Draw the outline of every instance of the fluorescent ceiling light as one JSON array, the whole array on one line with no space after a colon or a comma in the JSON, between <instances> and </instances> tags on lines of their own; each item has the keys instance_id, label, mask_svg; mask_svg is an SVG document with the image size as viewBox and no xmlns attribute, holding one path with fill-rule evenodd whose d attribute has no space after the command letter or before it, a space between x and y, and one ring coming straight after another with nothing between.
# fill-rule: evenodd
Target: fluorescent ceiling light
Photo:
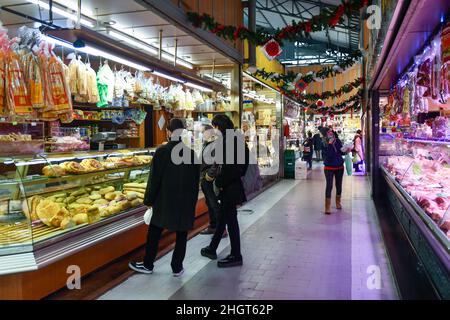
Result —
<instances>
[{"instance_id":1,"label":"fluorescent ceiling light","mask_svg":"<svg viewBox=\"0 0 450 320\"><path fill-rule=\"evenodd\" d=\"M179 58L177 58L176 64L179 65L183 66L190 69L193 69L193 65ZM166 53L162 53L162 58L163 58L171 62L175 61L174 60L174 56L170 54Z\"/></svg>"},{"instance_id":2,"label":"fluorescent ceiling light","mask_svg":"<svg viewBox=\"0 0 450 320\"><path fill-rule=\"evenodd\" d=\"M110 31L109 34L111 36L119 40L123 41L136 47L144 50L156 55L157 53L158 55L158 50L147 45L134 40L120 33L114 31Z\"/></svg>"},{"instance_id":3,"label":"fluorescent ceiling light","mask_svg":"<svg viewBox=\"0 0 450 320\"><path fill-rule=\"evenodd\" d=\"M53 12L60 15L70 19L74 21L77 21L77 15L75 14L70 13L64 10L54 6L53 5L52 10ZM42 8L46 10L50 10L50 8L49 4L39 0L27 0L28 2L39 5ZM95 25L94 23L90 21L83 18L80 19L80 24L93 28Z\"/></svg>"},{"instance_id":4,"label":"fluorescent ceiling light","mask_svg":"<svg viewBox=\"0 0 450 320\"><path fill-rule=\"evenodd\" d=\"M208 92L213 92L213 90L209 88L204 87L199 85L194 84L190 82L186 82L185 85L189 87L197 89L201 91Z\"/></svg>"},{"instance_id":5,"label":"fluorescent ceiling light","mask_svg":"<svg viewBox=\"0 0 450 320\"><path fill-rule=\"evenodd\" d=\"M153 73L154 75L162 77L176 82L185 83L186 81L179 78L174 77L158 71L153 71Z\"/></svg>"},{"instance_id":6,"label":"fluorescent ceiling light","mask_svg":"<svg viewBox=\"0 0 450 320\"><path fill-rule=\"evenodd\" d=\"M89 46L87 46L80 48L74 48L72 44L67 42L56 39L48 36L44 36L44 39L49 42L58 45L63 46L70 49L89 54L94 56L98 56L121 64L126 65L135 69L143 71L148 71L151 70L147 67L122 58L106 52Z\"/></svg>"}]
</instances>

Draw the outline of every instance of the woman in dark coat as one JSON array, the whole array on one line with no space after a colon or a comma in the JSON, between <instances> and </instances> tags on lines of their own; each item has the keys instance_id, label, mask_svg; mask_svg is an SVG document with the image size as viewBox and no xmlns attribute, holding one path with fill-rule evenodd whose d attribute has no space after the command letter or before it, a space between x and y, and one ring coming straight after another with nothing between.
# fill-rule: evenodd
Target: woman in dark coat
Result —
<instances>
[{"instance_id":1,"label":"woman in dark coat","mask_svg":"<svg viewBox=\"0 0 450 320\"><path fill-rule=\"evenodd\" d=\"M313 137L314 150L316 155L316 159L317 161L321 161L322 156L321 155L323 147L323 141L319 132L317 132Z\"/></svg>"},{"instance_id":2,"label":"woman in dark coat","mask_svg":"<svg viewBox=\"0 0 450 320\"><path fill-rule=\"evenodd\" d=\"M325 146L323 151L324 163L324 171L326 179L326 189L325 210L325 214L331 214L331 197L333 185L334 178L336 182L336 209L342 209L341 200L343 176L344 174L344 160L342 156L345 154L341 151L343 146L342 143L338 137L336 132L330 129L329 129L325 136Z\"/></svg>"},{"instance_id":3,"label":"woman in dark coat","mask_svg":"<svg viewBox=\"0 0 450 320\"><path fill-rule=\"evenodd\" d=\"M218 267L227 267L240 266L243 262L241 252L240 237L240 233L237 215L237 205L242 204L246 199L242 178L245 174L249 163L249 151L243 135L235 132L233 122L226 115L216 115L212 121L212 125L221 132L222 136L215 143L222 143L223 152L223 156L221 168L214 182L219 192L220 209L216 231L209 246L202 249L200 254L214 260L217 259L216 251L222 238L225 227L227 227L231 245L231 253L224 259L218 261ZM227 137L227 133L235 133L234 139L230 139L230 136ZM233 150L235 154L231 155L227 154L228 150Z\"/></svg>"},{"instance_id":4,"label":"woman in dark coat","mask_svg":"<svg viewBox=\"0 0 450 320\"><path fill-rule=\"evenodd\" d=\"M185 256L188 231L192 229L194 224L196 203L198 199L199 187L200 166L194 151L181 142L180 133L184 128L183 121L175 118L170 121L167 131L170 141L157 149L153 158L151 174L145 195L144 204L153 208L153 214L148 231L145 257L143 262L130 262L130 268L140 273L152 273L154 261L157 255L159 240L164 229L176 232L176 242L171 265L175 277L183 273L183 261Z\"/></svg>"},{"instance_id":5,"label":"woman in dark coat","mask_svg":"<svg viewBox=\"0 0 450 320\"><path fill-rule=\"evenodd\" d=\"M313 149L313 145L312 132L309 131L307 134L307 137L303 144L303 160L307 162L308 166L308 170L310 170L312 169Z\"/></svg>"}]
</instances>

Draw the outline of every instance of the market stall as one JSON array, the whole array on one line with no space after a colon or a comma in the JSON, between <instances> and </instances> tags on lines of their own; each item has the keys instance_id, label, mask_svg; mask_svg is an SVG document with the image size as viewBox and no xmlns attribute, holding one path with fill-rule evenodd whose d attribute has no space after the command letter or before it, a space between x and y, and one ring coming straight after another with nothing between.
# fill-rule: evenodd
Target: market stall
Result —
<instances>
[{"instance_id":1,"label":"market stall","mask_svg":"<svg viewBox=\"0 0 450 320\"><path fill-rule=\"evenodd\" d=\"M255 153L263 180L263 185L266 186L280 178L283 149L282 120L282 110L283 98L279 92L253 77L244 72L243 87L244 104L242 118L243 131L246 136L250 150Z\"/></svg>"},{"instance_id":2,"label":"market stall","mask_svg":"<svg viewBox=\"0 0 450 320\"><path fill-rule=\"evenodd\" d=\"M142 219L145 208L143 200L155 147L166 141L165 128L171 117L185 118L187 126L185 141L195 149L201 149L201 125L215 114L228 112L233 115L239 126L240 87L218 81L214 71L216 61L224 69L223 73L233 77L240 68L239 62L215 51L211 78L204 77L201 71L211 70L209 55L190 62L177 58L177 52L185 49L175 47L175 52L162 51L163 43L168 38L159 37L159 51L146 42L138 40L115 28L93 30L91 26L64 30L42 21L47 26L40 30L25 27L1 30L0 40L3 50L0 54L1 77L0 104L0 279L0 298L40 299L65 286L70 267L76 267L82 277L145 244L147 228ZM199 231L206 222L206 205L200 192L196 213L195 229ZM153 12L145 11L147 18L172 31L176 28ZM23 11L31 16L38 8L32 4L24 5ZM166 232L164 236L171 241L161 241L168 246L172 245L172 235ZM8 17L19 12L7 7ZM187 38L192 43L197 44L198 40Z\"/></svg>"},{"instance_id":3,"label":"market stall","mask_svg":"<svg viewBox=\"0 0 450 320\"><path fill-rule=\"evenodd\" d=\"M431 20L422 21L418 13L426 4L413 1L410 5L404 20L397 16L400 26L399 33L410 34L418 28L427 32L428 36L419 40L423 46L418 52L416 42L412 45L413 37L407 42L395 45L386 53L389 57L384 66L383 76L375 77L371 87L379 89L373 91L371 115L380 119L372 120L373 142L372 146L373 162L377 166L373 169L372 178L375 198L379 202L387 199L392 210L418 259L417 268L424 272L438 297L445 299L450 298L450 244L449 240L450 198L447 191L450 186L448 179L450 175L449 167L450 163L450 129L449 125L450 95L449 86L450 80L448 52L449 48L448 35L450 25L444 15L449 9L449 3L437 1L427 8L433 12ZM409 65L403 65L404 69L398 69L397 61L412 61ZM389 85L389 90L385 90L386 85Z\"/></svg>"}]
</instances>

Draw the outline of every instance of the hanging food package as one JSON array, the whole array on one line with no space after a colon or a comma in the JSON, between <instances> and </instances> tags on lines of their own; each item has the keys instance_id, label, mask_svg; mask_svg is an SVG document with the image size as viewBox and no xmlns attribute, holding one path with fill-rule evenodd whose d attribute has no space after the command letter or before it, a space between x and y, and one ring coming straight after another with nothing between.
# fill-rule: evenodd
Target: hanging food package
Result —
<instances>
[{"instance_id":1,"label":"hanging food package","mask_svg":"<svg viewBox=\"0 0 450 320\"><path fill-rule=\"evenodd\" d=\"M22 62L24 73L24 79L30 94L31 103L33 108L39 109L44 107L44 98L42 76L41 70L37 56L30 51L22 55Z\"/></svg>"},{"instance_id":2,"label":"hanging food package","mask_svg":"<svg viewBox=\"0 0 450 320\"><path fill-rule=\"evenodd\" d=\"M44 44L44 51L41 55L41 61L45 62L44 80L46 81L45 86L46 107L44 111L50 111L59 114L63 114L72 110L72 105L70 89L68 84L66 81L65 72L63 66L63 62L55 55L51 44Z\"/></svg>"},{"instance_id":3,"label":"hanging food package","mask_svg":"<svg viewBox=\"0 0 450 320\"><path fill-rule=\"evenodd\" d=\"M72 54L72 58L68 66L69 74L69 85L71 92L74 96L78 94L78 90L77 86L78 82L78 75L79 61L76 57L76 56Z\"/></svg>"},{"instance_id":4,"label":"hanging food package","mask_svg":"<svg viewBox=\"0 0 450 320\"><path fill-rule=\"evenodd\" d=\"M87 92L88 102L91 103L98 103L99 101L99 93L97 85L96 74L96 73L92 68L89 63L86 64L87 74Z\"/></svg>"},{"instance_id":5,"label":"hanging food package","mask_svg":"<svg viewBox=\"0 0 450 320\"><path fill-rule=\"evenodd\" d=\"M442 31L441 38L441 56L443 67L442 66L441 80L444 99L450 98L450 20L444 27Z\"/></svg>"},{"instance_id":6,"label":"hanging food package","mask_svg":"<svg viewBox=\"0 0 450 320\"><path fill-rule=\"evenodd\" d=\"M5 66L6 60L5 53L8 42L8 38L7 36L6 29L4 29L0 27L0 116L6 116L7 114L6 103L6 81L5 77L6 65Z\"/></svg>"},{"instance_id":7,"label":"hanging food package","mask_svg":"<svg viewBox=\"0 0 450 320\"><path fill-rule=\"evenodd\" d=\"M20 61L20 57L17 50L16 43L13 43L6 54L6 85L7 91L6 98L9 111L18 116L32 116L33 110L31 103L31 98L26 85Z\"/></svg>"},{"instance_id":8,"label":"hanging food package","mask_svg":"<svg viewBox=\"0 0 450 320\"><path fill-rule=\"evenodd\" d=\"M77 80L77 87L78 91L77 94L81 96L86 96L87 94L87 87L88 83L87 74L87 69L86 64L81 61L81 56L79 56L78 59Z\"/></svg>"},{"instance_id":9,"label":"hanging food package","mask_svg":"<svg viewBox=\"0 0 450 320\"><path fill-rule=\"evenodd\" d=\"M98 107L108 107L108 102L112 100L114 93L114 74L110 68L107 61L99 68L97 74L97 84L99 95L99 100L97 104Z\"/></svg>"}]
</instances>

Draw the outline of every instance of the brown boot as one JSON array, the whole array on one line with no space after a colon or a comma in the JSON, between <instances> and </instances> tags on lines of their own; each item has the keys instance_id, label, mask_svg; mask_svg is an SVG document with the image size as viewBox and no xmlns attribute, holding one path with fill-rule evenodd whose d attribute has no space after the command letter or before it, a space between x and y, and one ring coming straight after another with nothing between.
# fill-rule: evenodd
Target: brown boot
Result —
<instances>
[{"instance_id":1,"label":"brown boot","mask_svg":"<svg viewBox=\"0 0 450 320\"><path fill-rule=\"evenodd\" d=\"M336 208L339 210L343 209L342 208L341 200L341 196L336 196Z\"/></svg>"},{"instance_id":2,"label":"brown boot","mask_svg":"<svg viewBox=\"0 0 450 320\"><path fill-rule=\"evenodd\" d=\"M331 214L331 198L326 198L325 201L325 214Z\"/></svg>"}]
</instances>

